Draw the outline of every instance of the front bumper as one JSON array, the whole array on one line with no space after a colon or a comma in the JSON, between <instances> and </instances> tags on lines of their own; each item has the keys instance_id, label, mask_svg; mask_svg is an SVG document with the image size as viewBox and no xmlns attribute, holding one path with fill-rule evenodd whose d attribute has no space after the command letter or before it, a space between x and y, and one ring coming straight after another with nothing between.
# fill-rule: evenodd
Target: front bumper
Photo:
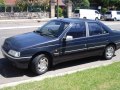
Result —
<instances>
[{"instance_id":1,"label":"front bumper","mask_svg":"<svg viewBox=\"0 0 120 90\"><path fill-rule=\"evenodd\" d=\"M11 62L12 62L12 64L18 68L25 69L27 69L30 61L32 57L21 57L17 58L12 56L8 54L2 49L1 49L3 56Z\"/></svg>"}]
</instances>

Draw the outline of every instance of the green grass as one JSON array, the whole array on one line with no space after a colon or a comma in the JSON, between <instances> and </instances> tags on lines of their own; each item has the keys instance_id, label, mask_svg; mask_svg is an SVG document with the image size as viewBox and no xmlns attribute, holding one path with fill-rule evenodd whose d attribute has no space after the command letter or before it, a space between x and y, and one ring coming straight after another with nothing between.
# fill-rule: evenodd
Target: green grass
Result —
<instances>
[{"instance_id":1,"label":"green grass","mask_svg":"<svg viewBox=\"0 0 120 90\"><path fill-rule=\"evenodd\" d=\"M75 73L73 74L57 77L53 78L49 78L42 81L29 83L25 84L22 84L14 87L10 87L2 89L3 90L120 90L120 61L119 63L115 63L108 66L96 68L95 69L91 69L80 72Z\"/></svg>"}]
</instances>

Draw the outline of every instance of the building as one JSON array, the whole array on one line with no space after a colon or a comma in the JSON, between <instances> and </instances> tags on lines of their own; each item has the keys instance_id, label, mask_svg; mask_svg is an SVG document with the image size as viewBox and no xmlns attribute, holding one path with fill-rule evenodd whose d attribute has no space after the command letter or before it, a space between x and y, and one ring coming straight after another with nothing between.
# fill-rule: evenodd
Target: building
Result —
<instances>
[{"instance_id":1,"label":"building","mask_svg":"<svg viewBox=\"0 0 120 90\"><path fill-rule=\"evenodd\" d=\"M14 6L16 2L16 0L4 0L5 5L8 6Z\"/></svg>"}]
</instances>

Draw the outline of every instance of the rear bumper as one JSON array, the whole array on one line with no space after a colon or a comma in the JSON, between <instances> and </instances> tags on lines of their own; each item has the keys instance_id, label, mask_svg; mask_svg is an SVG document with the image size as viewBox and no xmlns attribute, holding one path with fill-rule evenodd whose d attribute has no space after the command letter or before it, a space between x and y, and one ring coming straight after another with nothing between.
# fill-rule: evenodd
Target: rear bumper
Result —
<instances>
[{"instance_id":1,"label":"rear bumper","mask_svg":"<svg viewBox=\"0 0 120 90\"><path fill-rule=\"evenodd\" d=\"M114 18L110 17L104 17L105 20L114 20Z\"/></svg>"},{"instance_id":2,"label":"rear bumper","mask_svg":"<svg viewBox=\"0 0 120 90\"><path fill-rule=\"evenodd\" d=\"M11 62L12 62L12 64L18 68L23 69L27 69L30 61L32 57L22 57L16 58L12 56L11 56L4 51L5 50L1 49L2 51L3 56Z\"/></svg>"}]
</instances>

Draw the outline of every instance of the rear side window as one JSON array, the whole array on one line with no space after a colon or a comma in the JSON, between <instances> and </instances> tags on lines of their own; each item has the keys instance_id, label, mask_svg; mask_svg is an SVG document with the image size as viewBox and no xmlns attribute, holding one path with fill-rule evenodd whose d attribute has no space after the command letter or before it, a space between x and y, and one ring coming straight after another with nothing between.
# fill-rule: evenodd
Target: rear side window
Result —
<instances>
[{"instance_id":1,"label":"rear side window","mask_svg":"<svg viewBox=\"0 0 120 90\"><path fill-rule=\"evenodd\" d=\"M82 23L77 23L73 25L67 34L69 36L73 36L73 38L78 38L87 36L86 35L86 27L84 22L80 22Z\"/></svg>"},{"instance_id":2,"label":"rear side window","mask_svg":"<svg viewBox=\"0 0 120 90\"><path fill-rule=\"evenodd\" d=\"M91 23L88 23L89 28L89 32L90 36L99 35L109 33L107 31L102 28L99 24L94 22L89 22Z\"/></svg>"},{"instance_id":3,"label":"rear side window","mask_svg":"<svg viewBox=\"0 0 120 90\"><path fill-rule=\"evenodd\" d=\"M120 15L120 12L118 12L116 13Z\"/></svg>"}]
</instances>

